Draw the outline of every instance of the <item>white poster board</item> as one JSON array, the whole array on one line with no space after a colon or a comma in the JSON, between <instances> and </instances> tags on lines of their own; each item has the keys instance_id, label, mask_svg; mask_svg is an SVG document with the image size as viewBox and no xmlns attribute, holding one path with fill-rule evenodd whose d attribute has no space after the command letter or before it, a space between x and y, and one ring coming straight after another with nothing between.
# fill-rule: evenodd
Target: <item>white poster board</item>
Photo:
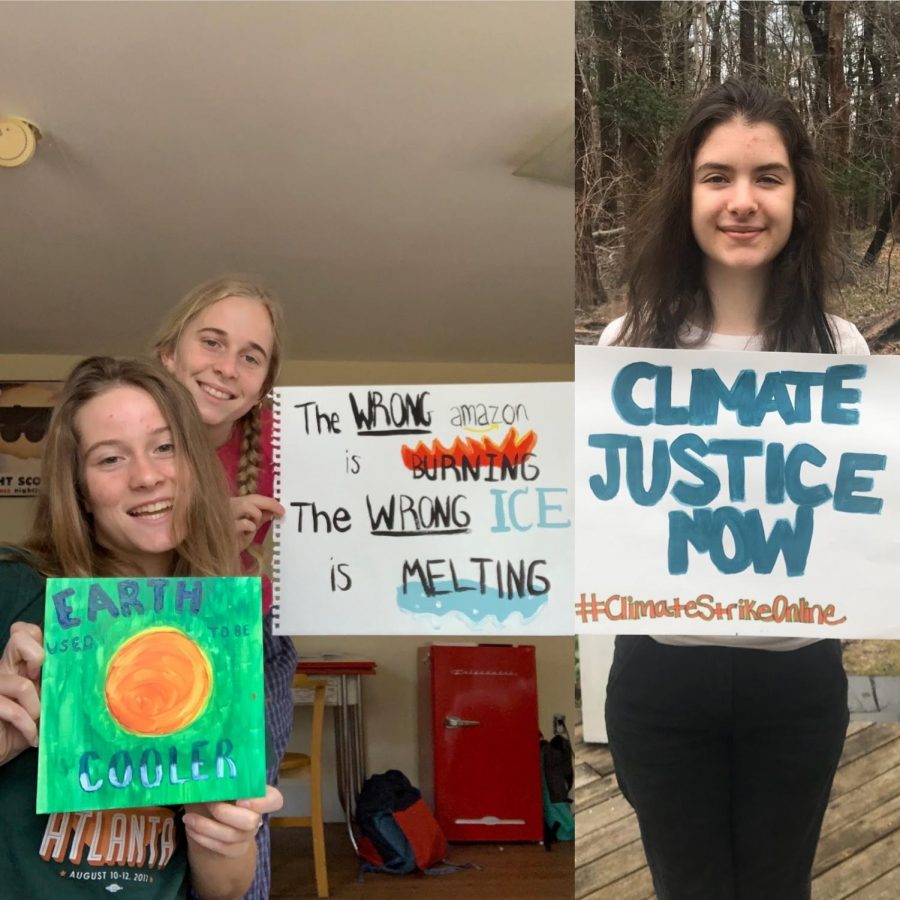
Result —
<instances>
[{"instance_id":1,"label":"white poster board","mask_svg":"<svg viewBox=\"0 0 900 900\"><path fill-rule=\"evenodd\" d=\"M575 498L576 518L575 629L577 633L726 634L820 637L900 637L900 473L896 470L900 451L900 358L577 347L576 356Z\"/></svg>"},{"instance_id":2,"label":"white poster board","mask_svg":"<svg viewBox=\"0 0 900 900\"><path fill-rule=\"evenodd\" d=\"M276 492L288 513L275 527L275 631L284 634L572 634L572 445L573 387L572 383L283 388L273 392L280 447Z\"/></svg>"}]
</instances>

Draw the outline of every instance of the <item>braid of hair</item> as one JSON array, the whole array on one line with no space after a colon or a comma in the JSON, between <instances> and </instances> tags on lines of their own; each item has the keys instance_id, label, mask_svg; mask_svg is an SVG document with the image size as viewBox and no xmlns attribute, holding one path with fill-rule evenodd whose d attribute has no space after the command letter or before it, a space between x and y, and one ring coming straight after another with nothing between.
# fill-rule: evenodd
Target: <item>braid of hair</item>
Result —
<instances>
[{"instance_id":1,"label":"braid of hair","mask_svg":"<svg viewBox=\"0 0 900 900\"><path fill-rule=\"evenodd\" d=\"M256 493L258 484L259 470L262 459L261 446L261 407L256 404L244 418L241 451L236 477L238 494L243 495Z\"/></svg>"},{"instance_id":2,"label":"braid of hair","mask_svg":"<svg viewBox=\"0 0 900 900\"><path fill-rule=\"evenodd\" d=\"M241 450L236 476L238 495L252 494L257 492L260 465L262 460L261 445L261 407L258 403L244 416ZM244 575L260 575L265 569L265 551L262 546L253 543L241 554L244 561Z\"/></svg>"}]
</instances>

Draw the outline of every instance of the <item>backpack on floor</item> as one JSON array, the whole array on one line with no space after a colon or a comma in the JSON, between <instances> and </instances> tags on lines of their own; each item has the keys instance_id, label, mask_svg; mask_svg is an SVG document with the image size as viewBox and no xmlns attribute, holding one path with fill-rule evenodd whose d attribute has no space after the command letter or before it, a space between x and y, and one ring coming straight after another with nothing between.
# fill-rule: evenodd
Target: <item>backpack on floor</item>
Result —
<instances>
[{"instance_id":1,"label":"backpack on floor","mask_svg":"<svg viewBox=\"0 0 900 900\"><path fill-rule=\"evenodd\" d=\"M443 861L448 849L446 837L420 793L399 770L390 770L382 774L372 776L366 780L359 795L356 810L356 822L362 836L358 842L358 851L363 860L362 871L404 874L420 871L430 874L442 874L459 869L455 866L435 866Z\"/></svg>"},{"instance_id":2,"label":"backpack on floor","mask_svg":"<svg viewBox=\"0 0 900 900\"><path fill-rule=\"evenodd\" d=\"M574 816L570 794L574 781L573 752L565 722L565 716L554 716L554 735L550 741L541 740L542 793L544 820L544 847L549 850L555 841L572 841L575 837Z\"/></svg>"}]
</instances>

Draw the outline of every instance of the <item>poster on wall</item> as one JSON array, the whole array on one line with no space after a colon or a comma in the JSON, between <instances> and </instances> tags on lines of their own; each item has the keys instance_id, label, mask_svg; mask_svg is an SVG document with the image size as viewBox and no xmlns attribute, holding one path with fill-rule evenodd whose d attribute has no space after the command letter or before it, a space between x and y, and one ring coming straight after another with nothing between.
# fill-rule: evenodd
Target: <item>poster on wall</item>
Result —
<instances>
[{"instance_id":1,"label":"poster on wall","mask_svg":"<svg viewBox=\"0 0 900 900\"><path fill-rule=\"evenodd\" d=\"M571 480L573 391L571 382L419 386L283 388L273 392L280 447L278 496L288 513L274 528L276 631L286 634L571 634L572 546Z\"/></svg>"},{"instance_id":2,"label":"poster on wall","mask_svg":"<svg viewBox=\"0 0 900 900\"><path fill-rule=\"evenodd\" d=\"M40 470L43 441L56 397L63 383L56 381L0 382L0 497L28 497L37 495L40 483Z\"/></svg>"},{"instance_id":3,"label":"poster on wall","mask_svg":"<svg viewBox=\"0 0 900 900\"><path fill-rule=\"evenodd\" d=\"M192 803L263 796L265 789L265 741L260 578L52 578L47 580L39 740L37 813L50 813Z\"/></svg>"},{"instance_id":4,"label":"poster on wall","mask_svg":"<svg viewBox=\"0 0 900 900\"><path fill-rule=\"evenodd\" d=\"M576 352L575 471L575 633L710 634L811 637L900 637L900 609L896 589L900 565L900 410L896 400L900 361L897 357L850 357L834 355L577 347Z\"/></svg>"}]
</instances>

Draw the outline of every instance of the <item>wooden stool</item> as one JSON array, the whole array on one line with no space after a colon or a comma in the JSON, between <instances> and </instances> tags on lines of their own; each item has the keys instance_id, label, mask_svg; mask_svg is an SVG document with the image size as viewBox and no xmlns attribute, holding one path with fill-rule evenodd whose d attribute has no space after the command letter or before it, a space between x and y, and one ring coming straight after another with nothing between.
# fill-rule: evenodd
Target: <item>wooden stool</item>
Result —
<instances>
[{"instance_id":1,"label":"wooden stool","mask_svg":"<svg viewBox=\"0 0 900 900\"><path fill-rule=\"evenodd\" d=\"M329 897L323 814L322 785L322 749L327 681L308 678L305 674L296 673L293 682L294 688L312 689L314 693L310 753L287 752L280 766L281 777L285 780L308 780L310 785L310 815L301 817L281 816L270 816L270 827L307 827L312 829L315 874L318 898Z\"/></svg>"}]
</instances>

